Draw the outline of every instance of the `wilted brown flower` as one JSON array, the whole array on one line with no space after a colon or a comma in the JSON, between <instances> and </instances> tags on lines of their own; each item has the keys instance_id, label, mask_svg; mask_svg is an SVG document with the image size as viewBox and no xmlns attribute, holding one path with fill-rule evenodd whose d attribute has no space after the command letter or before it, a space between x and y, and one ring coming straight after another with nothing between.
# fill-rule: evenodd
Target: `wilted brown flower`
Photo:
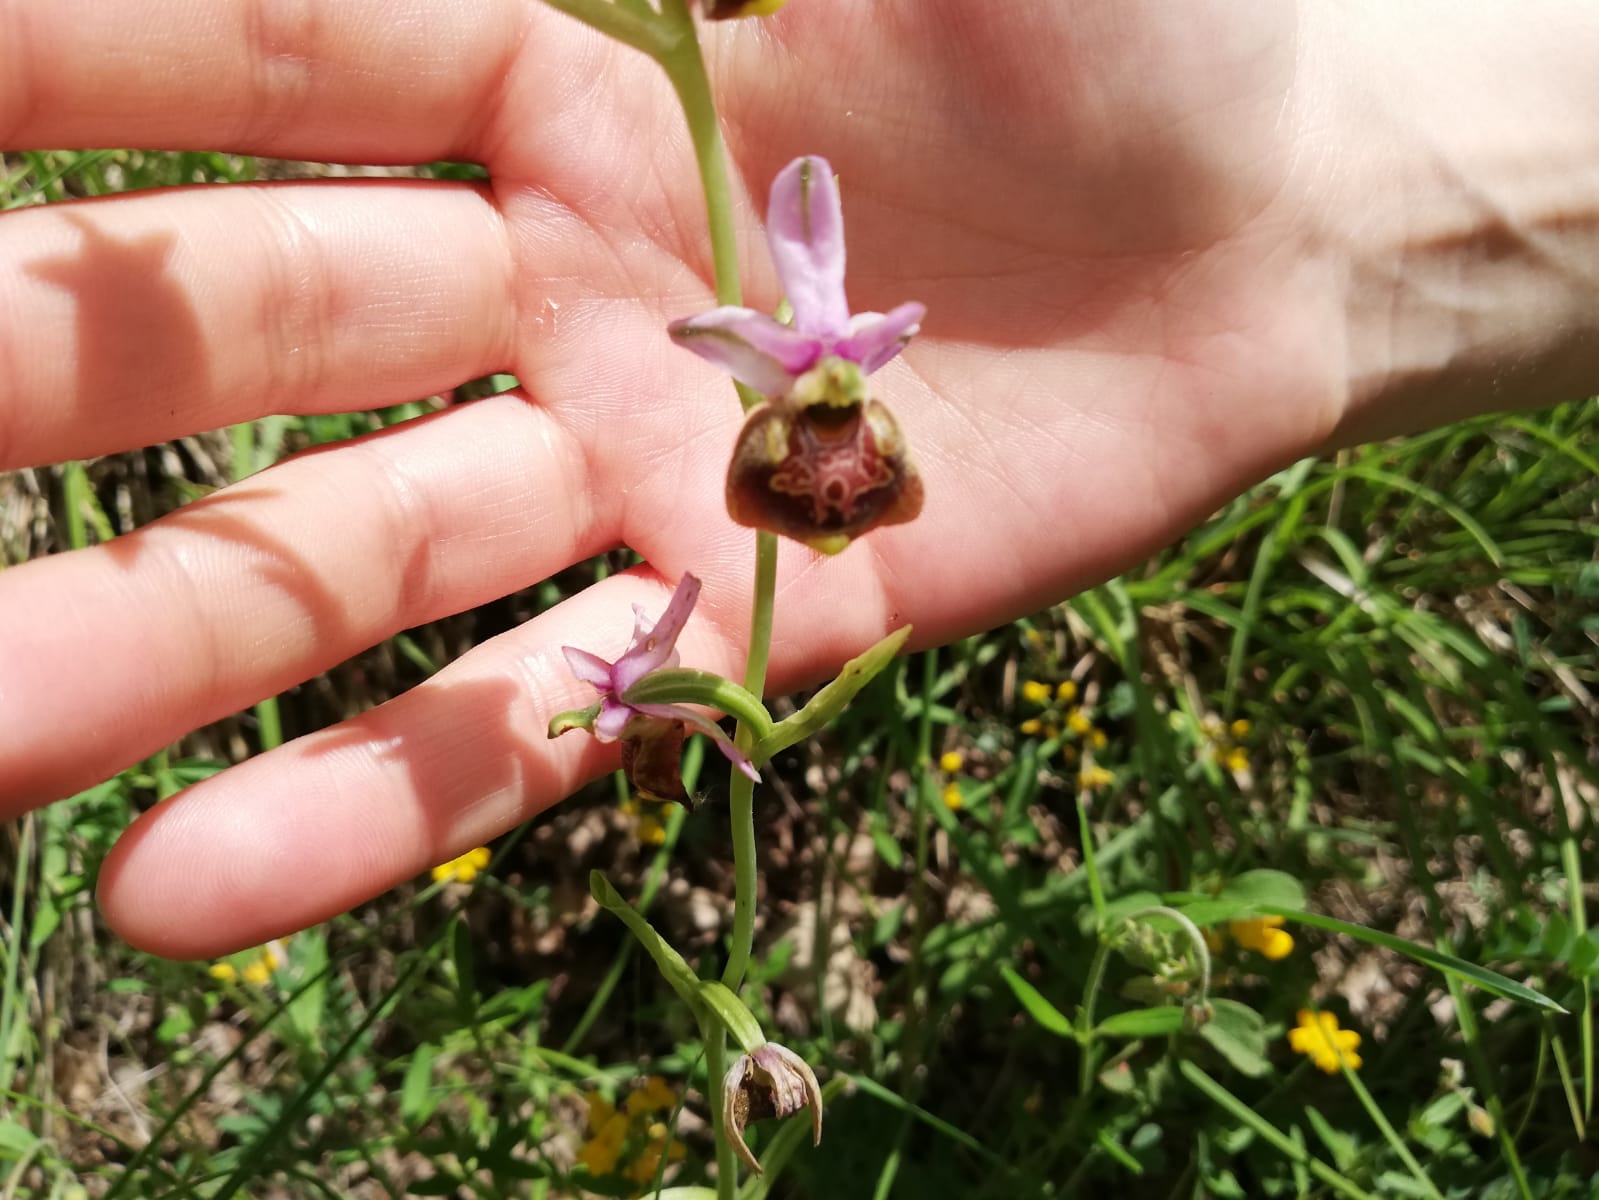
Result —
<instances>
[{"instance_id":1,"label":"wilted brown flower","mask_svg":"<svg viewBox=\"0 0 1599 1200\"><path fill-rule=\"evenodd\" d=\"M803 1059L782 1045L767 1042L739 1058L724 1077L722 1111L724 1132L737 1155L756 1175L761 1173L761 1166L744 1141L743 1133L751 1121L787 1117L807 1107L811 1109L813 1144L819 1144L822 1130L822 1096L815 1075Z\"/></svg>"}]
</instances>

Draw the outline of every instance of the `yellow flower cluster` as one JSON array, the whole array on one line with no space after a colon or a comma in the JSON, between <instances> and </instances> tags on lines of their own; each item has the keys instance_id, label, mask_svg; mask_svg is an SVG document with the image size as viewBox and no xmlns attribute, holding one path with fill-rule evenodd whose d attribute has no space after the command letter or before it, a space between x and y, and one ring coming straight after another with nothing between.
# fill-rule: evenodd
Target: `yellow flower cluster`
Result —
<instances>
[{"instance_id":1,"label":"yellow flower cluster","mask_svg":"<svg viewBox=\"0 0 1599 1200\"><path fill-rule=\"evenodd\" d=\"M643 801L631 796L620 804L620 810L624 815L635 817L634 834L642 845L662 846L667 838L666 821L673 803L664 801L648 800Z\"/></svg>"},{"instance_id":2,"label":"yellow flower cluster","mask_svg":"<svg viewBox=\"0 0 1599 1200\"><path fill-rule=\"evenodd\" d=\"M633 1183L648 1183L656 1176L664 1156L668 1163L684 1158L683 1143L671 1139L669 1129L654 1115L671 1109L677 1104L677 1096L665 1079L659 1076L648 1076L640 1087L629 1093L620 1111L599 1092L588 1096L588 1127L590 1136L578 1152L578 1162L594 1175L603 1176L618 1173Z\"/></svg>"},{"instance_id":3,"label":"yellow flower cluster","mask_svg":"<svg viewBox=\"0 0 1599 1200\"><path fill-rule=\"evenodd\" d=\"M964 806L964 795L958 780L948 778L942 790L942 800L946 807L955 812ZM953 775L960 771L964 765L964 757L957 751L951 750L943 753L938 760L938 768L946 775Z\"/></svg>"},{"instance_id":4,"label":"yellow flower cluster","mask_svg":"<svg viewBox=\"0 0 1599 1200\"><path fill-rule=\"evenodd\" d=\"M1108 786L1114 782L1114 773L1105 767L1094 765L1083 768L1079 773L1078 780L1080 787L1086 790L1094 790Z\"/></svg>"},{"instance_id":5,"label":"yellow flower cluster","mask_svg":"<svg viewBox=\"0 0 1599 1200\"><path fill-rule=\"evenodd\" d=\"M477 847L455 858L432 868L431 877L436 882L453 881L469 885L491 860L491 852L485 847Z\"/></svg>"},{"instance_id":6,"label":"yellow flower cluster","mask_svg":"<svg viewBox=\"0 0 1599 1200\"><path fill-rule=\"evenodd\" d=\"M1294 938L1282 927L1285 918L1275 915L1230 921L1228 929L1232 937L1239 945L1259 953L1269 960L1275 961L1285 958L1293 951Z\"/></svg>"},{"instance_id":7,"label":"yellow flower cluster","mask_svg":"<svg viewBox=\"0 0 1599 1200\"><path fill-rule=\"evenodd\" d=\"M1201 729L1209 744L1205 748L1205 752L1213 761L1217 761L1227 770L1236 774L1247 771L1251 765L1247 749L1242 744L1251 731L1251 723L1246 719L1236 719L1228 724L1213 716L1208 716L1201 723Z\"/></svg>"},{"instance_id":8,"label":"yellow flower cluster","mask_svg":"<svg viewBox=\"0 0 1599 1200\"><path fill-rule=\"evenodd\" d=\"M282 944L275 941L262 947L241 969L228 961L219 961L209 965L208 972L212 979L225 983L232 983L242 979L245 983L255 986L263 986L269 982L273 973L285 963Z\"/></svg>"},{"instance_id":9,"label":"yellow flower cluster","mask_svg":"<svg viewBox=\"0 0 1599 1200\"><path fill-rule=\"evenodd\" d=\"M1341 1030L1333 1013L1300 1010L1297 1015L1298 1026L1287 1033L1291 1048L1296 1052L1309 1056L1318 1068L1329 1074L1338 1073L1340 1060L1353 1071L1363 1065L1357 1049L1361 1043L1361 1036L1355 1030Z\"/></svg>"},{"instance_id":10,"label":"yellow flower cluster","mask_svg":"<svg viewBox=\"0 0 1599 1200\"><path fill-rule=\"evenodd\" d=\"M1028 680L1021 685L1021 696L1025 701L1040 706L1049 706L1043 717L1029 717L1018 724L1019 732L1028 737L1060 738L1063 729L1075 739L1096 750L1103 749L1108 743L1106 732L1095 725L1089 713L1073 703L1078 694L1077 684L1071 680L1064 681L1054 688L1039 680ZM1067 762L1075 761L1078 752L1074 745L1068 744L1061 747L1062 756ZM1057 706L1066 706L1063 711Z\"/></svg>"}]
</instances>

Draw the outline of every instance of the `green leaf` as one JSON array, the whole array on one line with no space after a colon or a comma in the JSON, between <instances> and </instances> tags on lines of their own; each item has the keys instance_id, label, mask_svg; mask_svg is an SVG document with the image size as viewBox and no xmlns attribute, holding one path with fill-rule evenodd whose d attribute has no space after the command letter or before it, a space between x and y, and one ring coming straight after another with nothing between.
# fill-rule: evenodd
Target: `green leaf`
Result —
<instances>
[{"instance_id":1,"label":"green leaf","mask_svg":"<svg viewBox=\"0 0 1599 1200\"><path fill-rule=\"evenodd\" d=\"M874 923L870 944L874 948L883 946L896 936L903 922L907 906L906 902L901 902L880 914Z\"/></svg>"},{"instance_id":2,"label":"green leaf","mask_svg":"<svg viewBox=\"0 0 1599 1200\"><path fill-rule=\"evenodd\" d=\"M1274 907L1263 907L1262 911L1282 916L1286 919L1331 932L1340 933L1360 941L1392 950L1468 982L1494 995L1565 1015L1567 1010L1548 997L1499 973L1438 950L1389 934L1320 914L1301 912Z\"/></svg>"},{"instance_id":3,"label":"green leaf","mask_svg":"<svg viewBox=\"0 0 1599 1200\"><path fill-rule=\"evenodd\" d=\"M1161 903L1161 899L1157 894L1147 891L1138 891L1123 895L1109 901L1105 906L1103 929L1114 930L1120 923L1139 911ZM1092 930L1095 924L1093 911L1085 907L1081 914L1080 923L1085 932Z\"/></svg>"},{"instance_id":4,"label":"green leaf","mask_svg":"<svg viewBox=\"0 0 1599 1200\"><path fill-rule=\"evenodd\" d=\"M293 964L296 977L309 981L294 992L286 1007L285 1016L300 1045L315 1052L321 1050L328 984L328 956L326 936L319 930L309 930L296 937L293 944Z\"/></svg>"},{"instance_id":5,"label":"green leaf","mask_svg":"<svg viewBox=\"0 0 1599 1200\"><path fill-rule=\"evenodd\" d=\"M1132 1010L1112 1015L1097 1025L1094 1031L1097 1036L1139 1038L1168 1036L1183 1028L1185 1009L1177 1005L1164 1005Z\"/></svg>"},{"instance_id":6,"label":"green leaf","mask_svg":"<svg viewBox=\"0 0 1599 1200\"><path fill-rule=\"evenodd\" d=\"M1270 1072L1264 1019L1247 1005L1228 999L1216 999L1210 1002L1210 1017L1198 1030L1199 1036L1240 1072L1251 1077L1262 1077Z\"/></svg>"},{"instance_id":7,"label":"green leaf","mask_svg":"<svg viewBox=\"0 0 1599 1200\"><path fill-rule=\"evenodd\" d=\"M757 741L752 757L758 764L766 761L782 750L816 733L841 712L860 691L892 661L910 635L912 627L907 625L885 637L865 652L845 664L838 676L818 691L804 707L775 725Z\"/></svg>"},{"instance_id":8,"label":"green leaf","mask_svg":"<svg viewBox=\"0 0 1599 1200\"><path fill-rule=\"evenodd\" d=\"M1303 909L1306 902L1302 885L1294 877L1275 870L1263 869L1245 872L1228 881L1215 896L1181 903L1174 899L1168 899L1197 925L1203 927L1265 911L1289 910L1296 911Z\"/></svg>"},{"instance_id":9,"label":"green leaf","mask_svg":"<svg viewBox=\"0 0 1599 1200\"><path fill-rule=\"evenodd\" d=\"M436 1108L436 1101L432 1095L432 1066L437 1054L437 1047L428 1043L424 1043L415 1050L404 1075L400 1099L401 1115L406 1124L414 1126L424 1123Z\"/></svg>"},{"instance_id":10,"label":"green leaf","mask_svg":"<svg viewBox=\"0 0 1599 1200\"><path fill-rule=\"evenodd\" d=\"M880 820L873 822L871 833L873 844L879 856L890 869L897 871L903 869L904 859L903 849Z\"/></svg>"},{"instance_id":11,"label":"green leaf","mask_svg":"<svg viewBox=\"0 0 1599 1200\"><path fill-rule=\"evenodd\" d=\"M1017 998L1035 1021L1048 1031L1062 1037L1077 1039L1077 1033L1071 1021L1046 999L1029 983L1008 966L1001 965L1001 973Z\"/></svg>"},{"instance_id":12,"label":"green leaf","mask_svg":"<svg viewBox=\"0 0 1599 1200\"><path fill-rule=\"evenodd\" d=\"M767 1041L758 1022L745 1004L727 987L719 981L702 981L698 988L699 997L705 1008L711 1012L746 1053L751 1053Z\"/></svg>"},{"instance_id":13,"label":"green leaf","mask_svg":"<svg viewBox=\"0 0 1599 1200\"><path fill-rule=\"evenodd\" d=\"M596 902L621 920L655 962L667 982L698 1017L703 1015L699 991L700 979L681 956L649 923L644 917L623 900L601 871L595 870L590 873L590 890Z\"/></svg>"},{"instance_id":14,"label":"green leaf","mask_svg":"<svg viewBox=\"0 0 1599 1200\"><path fill-rule=\"evenodd\" d=\"M15 1120L9 1119L0 1119L0 1153L16 1156L29 1151L40 1139L36 1134Z\"/></svg>"}]
</instances>

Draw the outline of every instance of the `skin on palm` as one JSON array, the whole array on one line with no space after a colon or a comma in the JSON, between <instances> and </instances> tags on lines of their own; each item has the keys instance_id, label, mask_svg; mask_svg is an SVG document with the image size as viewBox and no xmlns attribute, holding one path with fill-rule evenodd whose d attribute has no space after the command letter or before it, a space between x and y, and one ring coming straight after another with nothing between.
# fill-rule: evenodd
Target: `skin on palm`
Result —
<instances>
[{"instance_id":1,"label":"skin on palm","mask_svg":"<svg viewBox=\"0 0 1599 1200\"><path fill-rule=\"evenodd\" d=\"M686 133L658 70L532 2L418 4L414 21L376 21L352 2L307 25L251 25L245 3L204 27L70 3L22 12L22 0L0 0L0 28L25 28L28 59L62 64L50 78L0 69L0 127L15 145L150 144L356 160L481 159L493 186L340 183L133 198L0 218L0 299L30 320L0 336L9 381L0 451L11 464L65 456L111 412L120 445L279 411L326 411L392 403L493 370L513 370L528 389L291 461L114 544L0 574L0 613L40 636L2 650L0 708L12 745L0 761L0 793L12 810L75 790L201 723L302 679L401 628L484 601L618 543L640 550L651 569L615 578L472 653L402 699L209 779L138 822L107 864L101 891L108 915L133 942L172 955L207 955L315 921L494 835L614 764L614 753L542 734L550 713L587 702L556 651L561 643L620 653L632 601L656 612L686 569L707 579L683 661L735 676L745 633L751 535L728 522L720 492L739 408L717 373L671 347L664 325L708 304L703 218ZM1345 248L1333 221L1335 155L1306 153L1329 87L1286 5L1218 5L1175 28L1151 8L1075 5L1052 26L1036 7L878 0L870 20L827 16L828 0L803 0L767 24L737 23L707 33L743 200L748 303L767 309L778 299L750 200L794 154L824 151L842 176L854 308L883 308L910 294L929 304L922 336L872 383L893 405L926 479L926 512L825 562L791 547L781 559L772 689L799 686L907 621L928 646L1040 607L1137 561L1243 487L1332 437L1347 398ZM130 82L114 67L119 46L187 67Z\"/></svg>"}]
</instances>

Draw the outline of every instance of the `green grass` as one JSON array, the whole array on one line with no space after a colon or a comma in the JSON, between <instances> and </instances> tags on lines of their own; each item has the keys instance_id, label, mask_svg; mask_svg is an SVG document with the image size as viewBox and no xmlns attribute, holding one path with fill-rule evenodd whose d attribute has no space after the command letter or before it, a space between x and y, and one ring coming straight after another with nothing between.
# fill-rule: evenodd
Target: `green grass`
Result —
<instances>
[{"instance_id":1,"label":"green grass","mask_svg":"<svg viewBox=\"0 0 1599 1200\"><path fill-rule=\"evenodd\" d=\"M747 995L766 1024L836 1084L822 1149L771 1126L752 1142L773 1166L745 1195L862 1197L1327 1196L1575 1197L1592 1195L1593 999L1599 944L1582 904L1594 867L1598 599L1595 409L1579 404L1536 415L1473 423L1284 470L1137 571L1012 627L894 664L824 736L779 754L760 808L766 920ZM668 816L656 847L608 782L496 843L494 863L469 886L421 881L285 943L280 967L261 986L133 953L103 930L90 901L98 861L134 813L230 760L404 690L476 641L550 605L616 564L599 561L485 608L400 637L312 684L198 734L102 786L15 823L1 873L0 1196L556 1196L639 1194L624 1173L648 1155L659 1120L686 1149L672 1183L705 1179L704 1056L692 1024L615 920L595 918L586 873L597 866L709 977L720 968L729 839L717 806ZM6 483L49 511L41 526L0 531L8 562L122 533L117 489L135 488L140 521L306 444L339 440L425 411L421 404L383 413L266 420L202 439L216 472L192 454L114 458L17 475ZM222 156L107 153L0 159L0 207L183 182L253 179L263 165ZM578 1167L592 1094L621 1104L649 1073L664 1076L681 1102L633 1125L617 1174L598 1179ZM1363 1037L1356 1079L1320 1071L1286 1042L1301 1008L1325 1009ZM1203 950L1186 928L1277 911L1294 949L1272 961L1226 937ZM1076 687L1071 702L1024 700L1024 681Z\"/></svg>"}]
</instances>

